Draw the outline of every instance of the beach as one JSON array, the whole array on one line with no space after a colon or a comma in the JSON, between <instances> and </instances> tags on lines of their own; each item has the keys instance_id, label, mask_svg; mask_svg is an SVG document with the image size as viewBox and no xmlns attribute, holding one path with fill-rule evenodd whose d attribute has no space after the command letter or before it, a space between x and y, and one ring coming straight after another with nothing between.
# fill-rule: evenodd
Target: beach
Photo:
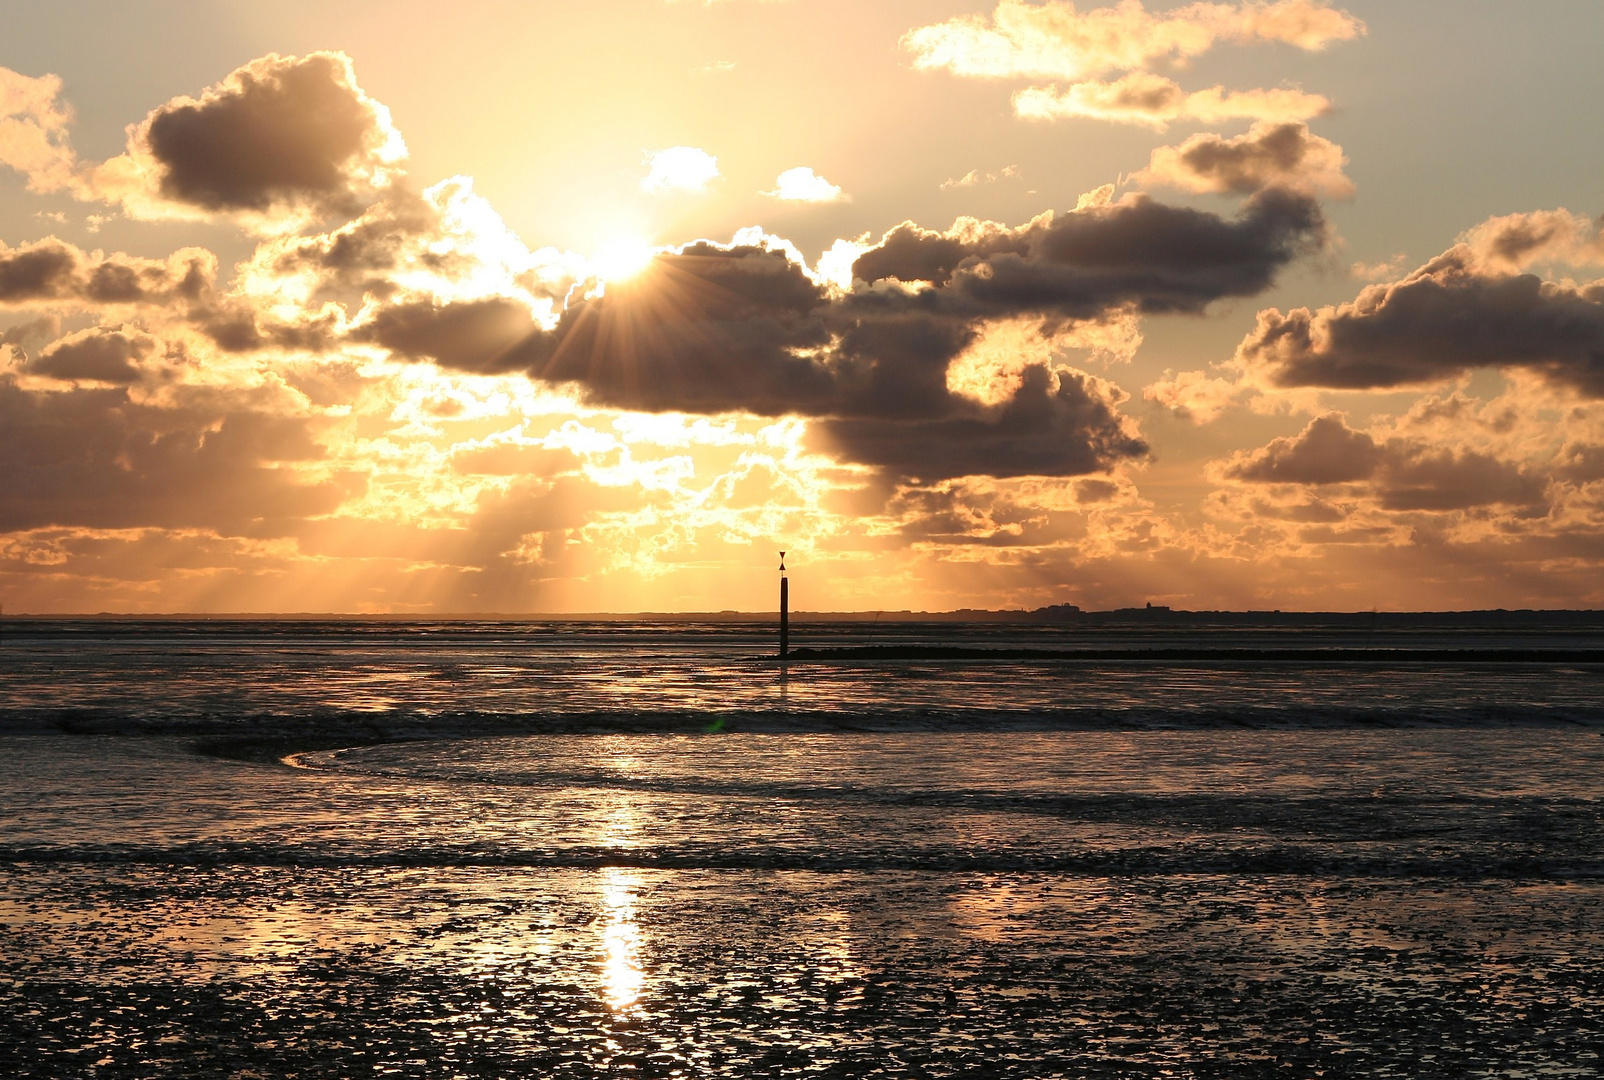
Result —
<instances>
[{"instance_id":1,"label":"beach","mask_svg":"<svg viewBox=\"0 0 1604 1080\"><path fill-rule=\"evenodd\" d=\"M552 631L536 646L528 627L390 628L300 629L186 624L166 631L38 627L6 638L7 731L0 743L1 1064L10 1076L913 1076L1596 1075L1604 1026L1604 727L1591 707L1598 668L1583 664L1372 663L1301 673L1281 663L1192 670L1173 662L823 663L774 666L763 628ZM975 648L1080 648L1036 629L943 630L943 643Z\"/></svg>"}]
</instances>

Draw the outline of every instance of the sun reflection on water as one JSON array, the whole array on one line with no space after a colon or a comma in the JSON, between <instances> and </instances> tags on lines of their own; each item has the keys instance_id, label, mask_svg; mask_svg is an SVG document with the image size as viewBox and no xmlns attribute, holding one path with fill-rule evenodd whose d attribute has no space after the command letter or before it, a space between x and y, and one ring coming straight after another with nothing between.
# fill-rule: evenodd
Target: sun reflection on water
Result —
<instances>
[{"instance_id":1,"label":"sun reflection on water","mask_svg":"<svg viewBox=\"0 0 1604 1080\"><path fill-rule=\"evenodd\" d=\"M641 881L633 872L623 868L609 867L602 870L601 900L603 907L602 946L602 995L609 1008L618 1013L628 1012L638 1003L644 989L645 975L641 962L641 932L636 918L634 898Z\"/></svg>"}]
</instances>

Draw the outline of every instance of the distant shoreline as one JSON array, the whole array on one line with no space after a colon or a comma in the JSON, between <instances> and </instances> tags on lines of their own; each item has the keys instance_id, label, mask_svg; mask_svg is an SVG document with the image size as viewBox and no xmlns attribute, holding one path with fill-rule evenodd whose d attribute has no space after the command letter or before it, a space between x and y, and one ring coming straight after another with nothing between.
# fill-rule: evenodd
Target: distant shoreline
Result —
<instances>
[{"instance_id":1,"label":"distant shoreline","mask_svg":"<svg viewBox=\"0 0 1604 1080\"><path fill-rule=\"evenodd\" d=\"M1413 627L1470 629L1480 627L1541 626L1604 626L1604 609L1482 609L1458 611L1194 611L1157 607L1129 608L1095 611L1060 605L1035 609L849 612L790 612L792 624L864 623L895 624L950 623L1078 627L1117 625L1274 627L1279 626L1338 627L1368 629ZM300 612L268 613L4 613L4 623L262 623L439 624L462 623L513 624L763 624L777 621L778 612L716 611L712 612L661 612L376 614Z\"/></svg>"}]
</instances>

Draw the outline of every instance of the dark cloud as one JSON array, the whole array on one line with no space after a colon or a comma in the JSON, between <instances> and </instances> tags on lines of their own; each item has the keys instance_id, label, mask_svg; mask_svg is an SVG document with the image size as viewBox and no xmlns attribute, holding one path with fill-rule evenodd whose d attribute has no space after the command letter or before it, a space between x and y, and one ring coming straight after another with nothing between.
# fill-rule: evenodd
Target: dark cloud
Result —
<instances>
[{"instance_id":1,"label":"dark cloud","mask_svg":"<svg viewBox=\"0 0 1604 1080\"><path fill-rule=\"evenodd\" d=\"M262 245L257 256L273 274L284 275L310 274L321 290L355 290L386 298L399 290L391 276L402 268L424 270L450 279L475 267L474 257L457 249L445 227L440 206L416 192L400 187L392 189L359 217L332 231L308 237L287 237Z\"/></svg>"},{"instance_id":2,"label":"dark cloud","mask_svg":"<svg viewBox=\"0 0 1604 1080\"><path fill-rule=\"evenodd\" d=\"M905 282L921 281L939 285L948 284L954 270L969 260L976 260L999 254L1026 254L1030 249L1033 227L1018 230L1002 229L977 230L972 234L954 231L944 232L926 229L909 220L885 234L879 244L859 257L853 265L853 277L870 283L893 277Z\"/></svg>"},{"instance_id":3,"label":"dark cloud","mask_svg":"<svg viewBox=\"0 0 1604 1080\"><path fill-rule=\"evenodd\" d=\"M1055 388L1045 368L1030 369L1012 400L992 408L946 389L946 367L976 335L965 319L888 308L849 312L782 255L759 248L722 248L704 244L658 259L639 279L569 308L554 332L535 329L525 304L494 300L439 305L421 301L384 308L356 335L400 354L477 372L524 371L547 382L578 384L599 405L655 411L797 413L818 418L823 439L849 458L926 480L969 474L1085 473L1147 450L1140 440L1126 434L1111 402L1078 377L1064 374ZM813 359L797 350L824 350Z\"/></svg>"},{"instance_id":4,"label":"dark cloud","mask_svg":"<svg viewBox=\"0 0 1604 1080\"><path fill-rule=\"evenodd\" d=\"M441 303L429 298L383 306L371 321L352 334L353 340L379 345L407 359L431 359L447 367L479 374L502 373L526 368L536 353L550 348L549 337L536 322L527 303L509 298L493 297L489 299Z\"/></svg>"},{"instance_id":5,"label":"dark cloud","mask_svg":"<svg viewBox=\"0 0 1604 1080\"><path fill-rule=\"evenodd\" d=\"M211 211L267 212L287 208L306 208L321 212L356 212L363 203L362 194L378 180L384 164L400 151L386 112L358 88L348 59L343 54L322 52L300 58L269 55L242 67L198 100L180 98L154 111L135 135L135 150L155 163L158 194L167 200Z\"/></svg>"},{"instance_id":6,"label":"dark cloud","mask_svg":"<svg viewBox=\"0 0 1604 1080\"><path fill-rule=\"evenodd\" d=\"M148 335L132 330L91 329L70 336L54 344L28 365L28 372L63 380L86 380L128 385L137 381L141 374L139 364L156 346L155 340Z\"/></svg>"},{"instance_id":7,"label":"dark cloud","mask_svg":"<svg viewBox=\"0 0 1604 1080\"><path fill-rule=\"evenodd\" d=\"M828 418L821 424L823 436L850 460L882 467L896 475L926 482L979 473L999 477L1031 475L1075 475L1103 471L1120 461L1147 454L1147 443L1130 433L1111 402L1087 376L1069 372L1051 373L1043 366L1034 365L1024 369L1021 388L1003 405L989 408L956 396L942 414L926 418Z\"/></svg>"},{"instance_id":8,"label":"dark cloud","mask_svg":"<svg viewBox=\"0 0 1604 1080\"><path fill-rule=\"evenodd\" d=\"M798 350L824 349L831 343L830 306L824 290L781 254L754 247L724 247L702 243L656 259L647 272L621 286L609 286L609 295L568 307L547 346L533 351L530 372L547 381L579 383L598 401L624 408L702 412L744 410L764 415L829 412L839 392L835 374L825 361L797 354Z\"/></svg>"},{"instance_id":9,"label":"dark cloud","mask_svg":"<svg viewBox=\"0 0 1604 1080\"><path fill-rule=\"evenodd\" d=\"M1074 474L1100 471L1147 448L1127 430L1106 392L1075 372L1028 368L1009 400L989 406L947 388L947 368L993 319L1026 317L1051 325L1105 317L1110 310L1197 312L1222 297L1253 294L1268 285L1280 267L1323 239L1326 227L1314 200L1282 190L1254 196L1235 220L1139 198L1010 230L966 224L944 235L902 225L857 261L858 286L848 294L831 293L778 250L698 243L654 259L646 271L602 295L570 303L553 330L538 327L526 303L506 298L448 303L427 299L397 300L378 308L352 335L407 357L476 372L521 371L547 382L575 384L596 404L653 411L791 413L815 417L823 437L849 458L922 480L968 475Z\"/></svg>"},{"instance_id":10,"label":"dark cloud","mask_svg":"<svg viewBox=\"0 0 1604 1080\"><path fill-rule=\"evenodd\" d=\"M1314 419L1298 436L1278 438L1254 452L1239 455L1225 467L1226 477L1247 482L1308 485L1364 483L1382 509L1394 511L1449 511L1488 506L1531 507L1544 502L1546 480L1515 463L1480 452L1433 447L1418 441L1396 438L1378 444L1368 433L1349 428L1339 415L1332 414Z\"/></svg>"},{"instance_id":11,"label":"dark cloud","mask_svg":"<svg viewBox=\"0 0 1604 1080\"><path fill-rule=\"evenodd\" d=\"M1544 501L1546 482L1517 465L1480 452L1414 447L1395 448L1389 445L1389 456L1379 493L1381 506L1388 510L1419 510L1442 511L1487 506L1536 507Z\"/></svg>"},{"instance_id":12,"label":"dark cloud","mask_svg":"<svg viewBox=\"0 0 1604 1080\"><path fill-rule=\"evenodd\" d=\"M0 334L0 345L9 345L20 351L25 358L28 350L33 349L52 341L61 334L61 318L52 313L11 326Z\"/></svg>"},{"instance_id":13,"label":"dark cloud","mask_svg":"<svg viewBox=\"0 0 1604 1080\"><path fill-rule=\"evenodd\" d=\"M263 311L249 300L231 298L213 299L193 305L187 313L188 321L226 352L240 353L269 348L321 352L337 343L339 318L334 312L325 310L309 318L284 320Z\"/></svg>"},{"instance_id":14,"label":"dark cloud","mask_svg":"<svg viewBox=\"0 0 1604 1080\"><path fill-rule=\"evenodd\" d=\"M296 519L330 512L362 486L357 478L306 483L293 470L272 467L277 463L316 459L323 453L302 421L207 403L167 410L134 402L125 388L83 389L45 393L23 390L12 377L0 377L0 461L0 532L58 526L100 528L205 528L229 535L279 535Z\"/></svg>"},{"instance_id":15,"label":"dark cloud","mask_svg":"<svg viewBox=\"0 0 1604 1080\"><path fill-rule=\"evenodd\" d=\"M1257 325L1237 349L1237 361L1248 369L1263 372L1274 385L1375 389L1440 382L1479 367L1519 367L1539 372L1551 381L1595 398L1604 396L1604 281L1581 286L1543 281L1535 276L1485 273L1468 247L1460 246L1438 257L1400 282L1368 287L1352 302L1314 312L1302 307L1284 314L1275 308L1260 312Z\"/></svg>"},{"instance_id":16,"label":"dark cloud","mask_svg":"<svg viewBox=\"0 0 1604 1080\"><path fill-rule=\"evenodd\" d=\"M1077 482L1075 486L1075 494L1077 502L1081 504L1097 504L1111 502L1119 493L1119 486L1113 482L1100 480L1083 480Z\"/></svg>"},{"instance_id":17,"label":"dark cloud","mask_svg":"<svg viewBox=\"0 0 1604 1080\"><path fill-rule=\"evenodd\" d=\"M88 305L162 305L199 298L210 289L216 274L216 256L199 248L183 249L164 261L118 254L97 258L66 242L50 238L17 248L9 248L0 242L0 305L13 306L46 303L74 303Z\"/></svg>"},{"instance_id":18,"label":"dark cloud","mask_svg":"<svg viewBox=\"0 0 1604 1080\"><path fill-rule=\"evenodd\" d=\"M1604 445L1588 443L1572 443L1564 447L1557 459L1555 471L1557 475L1572 482L1585 484L1604 479Z\"/></svg>"},{"instance_id":19,"label":"dark cloud","mask_svg":"<svg viewBox=\"0 0 1604 1080\"><path fill-rule=\"evenodd\" d=\"M825 291L782 255L759 248L700 244L657 258L636 280L609 286L608 295L570 305L553 331L539 329L526 302L502 298L439 304L431 300L399 302L382 308L352 335L413 359L428 358L458 369L484 373L522 371L551 382L580 384L596 402L624 408L713 412L742 409L760 414L811 413L828 404L836 390L826 365L796 356L793 351L829 345Z\"/></svg>"},{"instance_id":20,"label":"dark cloud","mask_svg":"<svg viewBox=\"0 0 1604 1080\"><path fill-rule=\"evenodd\" d=\"M1382 450L1367 433L1350 430L1339 415L1327 415L1315 419L1297 437L1279 438L1228 468L1227 475L1237 479L1263 483L1320 484L1351 482L1367 479L1374 474L1383 457Z\"/></svg>"},{"instance_id":21,"label":"dark cloud","mask_svg":"<svg viewBox=\"0 0 1604 1080\"><path fill-rule=\"evenodd\" d=\"M940 285L903 301L970 317L993 318L1024 312L1039 312L1077 319L1093 318L1110 308L1125 307L1144 313L1198 313L1215 300L1258 294L1270 285L1280 268L1323 242L1327 227L1317 202L1309 195L1273 188L1248 199L1236 220L1135 195L1112 205L1066 214L1012 233L986 233L954 247L953 235L928 233L904 224L856 262L853 273L867 282L890 278ZM889 295L870 293L863 303Z\"/></svg>"}]
</instances>

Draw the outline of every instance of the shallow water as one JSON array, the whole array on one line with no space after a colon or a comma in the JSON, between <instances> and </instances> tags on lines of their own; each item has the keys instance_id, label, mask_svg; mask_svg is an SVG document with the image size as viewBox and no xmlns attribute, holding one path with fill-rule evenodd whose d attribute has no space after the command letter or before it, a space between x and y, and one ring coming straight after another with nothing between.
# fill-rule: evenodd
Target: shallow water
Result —
<instances>
[{"instance_id":1,"label":"shallow water","mask_svg":"<svg viewBox=\"0 0 1604 1080\"><path fill-rule=\"evenodd\" d=\"M750 632L576 641L537 655L505 636L424 647L392 637L318 643L247 628L243 634L40 636L0 658L12 731L0 739L0 1074L19 1077L942 1076L1597 1076L1604 1062L1604 759L1594 667L1429 665L1320 671L1261 665L1176 669L1158 665L820 665L781 684ZM623 697L616 680L633 669L660 680ZM391 703L360 718L359 686Z\"/></svg>"},{"instance_id":2,"label":"shallow water","mask_svg":"<svg viewBox=\"0 0 1604 1080\"><path fill-rule=\"evenodd\" d=\"M1554 662L1480 664L1408 659L1444 649L1570 649L1604 656L1604 629L1406 630L1367 632L1325 627L1065 627L974 624L826 624L799 626L792 640L809 646L956 646L981 651L1030 650L1037 658L964 663L907 661L774 664L772 629L752 624L667 625L443 622L62 622L9 623L0 657L0 730L51 730L65 722L77 730L303 734L334 730L389 734L487 733L588 723L699 726L714 718L799 729L872 724L1086 726L1127 728L1140 726L1575 723L1604 725L1603 664ZM1146 650L1176 647L1237 650L1249 659L1157 663L1140 659ZM1395 657L1383 662L1327 662L1320 655L1333 650L1375 649ZM1309 653L1309 661L1261 660L1288 649ZM1090 650L1115 659L1073 660Z\"/></svg>"}]
</instances>

